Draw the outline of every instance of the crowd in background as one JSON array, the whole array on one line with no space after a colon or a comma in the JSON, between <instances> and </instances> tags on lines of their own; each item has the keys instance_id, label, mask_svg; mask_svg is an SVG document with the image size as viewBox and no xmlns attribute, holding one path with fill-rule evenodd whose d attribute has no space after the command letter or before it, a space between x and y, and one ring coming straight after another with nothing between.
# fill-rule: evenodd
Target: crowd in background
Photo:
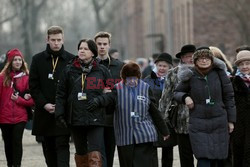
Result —
<instances>
[{"instance_id":1,"label":"crowd in background","mask_svg":"<svg viewBox=\"0 0 250 167\"><path fill-rule=\"evenodd\" d=\"M179 52L174 55L167 53L154 53L149 62L143 58L138 58L135 62L130 60L120 61L118 49L111 49L111 34L107 32L98 32L93 39L80 39L77 48L77 55L73 55L64 49L64 32L60 26L53 26L47 29L45 49L33 56L29 72L23 53L19 49L14 48L7 51L0 75L0 126L2 133L6 158L8 167L20 167L22 159L22 137L27 122L31 119L33 123L32 132L42 144L43 153L47 167L69 167L70 154L69 149L70 136L72 137L75 147L75 162L77 167L112 167L116 146L121 167L159 167L157 148L162 148L161 163L163 167L172 167L174 158L173 147L178 146L181 167L190 167L195 166L193 157L197 158L197 167L246 167L250 166L250 62L250 47L245 45L236 49L236 59L232 66L225 54L218 48L214 46L204 46L198 47L192 44L187 44L181 47Z\"/></svg>"}]
</instances>

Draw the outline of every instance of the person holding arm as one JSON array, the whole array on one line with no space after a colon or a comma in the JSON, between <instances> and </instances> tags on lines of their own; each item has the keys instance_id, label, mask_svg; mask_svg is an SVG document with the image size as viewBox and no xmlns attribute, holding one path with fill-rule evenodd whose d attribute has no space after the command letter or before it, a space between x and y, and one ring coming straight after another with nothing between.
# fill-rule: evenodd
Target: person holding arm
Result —
<instances>
[{"instance_id":1,"label":"person holding arm","mask_svg":"<svg viewBox=\"0 0 250 167\"><path fill-rule=\"evenodd\" d=\"M7 62L2 71L0 75L0 126L2 133L2 135L4 142L5 153L7 161L7 167L20 167L21 163L23 150L22 145L22 139L25 126L28 120L28 115L25 107L30 107L34 105L34 102L29 93L25 93L29 88L28 84L29 72L27 67L27 63L26 63L22 54L19 49L12 49L7 52Z\"/></svg>"},{"instance_id":2,"label":"person holding arm","mask_svg":"<svg viewBox=\"0 0 250 167\"><path fill-rule=\"evenodd\" d=\"M115 105L116 109L114 113L114 121L115 137L118 150L119 161L121 167L131 167L135 166L154 167L154 162L156 157L155 151L156 147L153 146L153 142L157 142L157 135L156 126L160 132L163 136L165 141L169 136L169 132L166 124L157 108L155 99L153 93L148 84L141 80L140 81L141 75L140 68L138 64L131 62L125 65L124 65L121 71L121 75L122 81L116 84L112 92L95 98L91 101L89 103L86 110L93 111L99 106Z\"/></svg>"},{"instance_id":3,"label":"person holding arm","mask_svg":"<svg viewBox=\"0 0 250 167\"><path fill-rule=\"evenodd\" d=\"M107 80L111 78L111 76L107 68L99 63L96 59L98 54L96 45L94 41L90 39L81 39L78 44L78 54L65 68L58 84L56 95L56 103L55 116L59 127L69 127L72 135L76 151L75 157L76 167L102 167L103 163L104 147L104 137L103 137L105 121L105 108L100 107L93 111L89 111L86 107L89 101L98 96L103 94Z\"/></svg>"},{"instance_id":4,"label":"person holding arm","mask_svg":"<svg viewBox=\"0 0 250 167\"><path fill-rule=\"evenodd\" d=\"M181 81L175 90L174 97L179 103L183 103L188 106L190 115L189 126L189 134L192 148L195 156L198 160L197 167L204 167L223 166L222 160L226 159L228 155L229 135L234 129L234 123L236 120L236 115L234 98L234 94L231 82L224 71L225 67L225 63L221 63L218 59L214 58L212 53L208 47L201 47L196 50L193 56L194 67L181 69L181 70L178 76Z\"/></svg>"}]
</instances>

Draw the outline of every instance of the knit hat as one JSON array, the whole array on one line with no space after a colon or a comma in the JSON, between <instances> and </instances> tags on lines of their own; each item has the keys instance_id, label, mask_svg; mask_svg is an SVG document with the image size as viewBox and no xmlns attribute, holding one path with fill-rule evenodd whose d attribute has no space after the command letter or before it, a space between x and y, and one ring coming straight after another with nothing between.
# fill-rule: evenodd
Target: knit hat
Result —
<instances>
[{"instance_id":1,"label":"knit hat","mask_svg":"<svg viewBox=\"0 0 250 167\"><path fill-rule=\"evenodd\" d=\"M141 73L140 68L138 64L133 62L129 62L129 63L124 65L120 73L121 73L121 78L124 80L126 80L127 77L134 77L134 76L138 78L141 78Z\"/></svg>"},{"instance_id":2,"label":"knit hat","mask_svg":"<svg viewBox=\"0 0 250 167\"><path fill-rule=\"evenodd\" d=\"M239 52L236 57L235 65L237 65L238 66L240 62L248 60L250 61L250 51L246 50L243 50Z\"/></svg>"},{"instance_id":3,"label":"knit hat","mask_svg":"<svg viewBox=\"0 0 250 167\"><path fill-rule=\"evenodd\" d=\"M181 56L187 53L194 53L196 49L195 45L189 44L187 45L185 45L182 47L180 52L176 54L176 58L181 58Z\"/></svg>"},{"instance_id":4,"label":"knit hat","mask_svg":"<svg viewBox=\"0 0 250 167\"><path fill-rule=\"evenodd\" d=\"M158 61L164 61L168 63L169 64L173 65L172 62L172 56L170 54L166 53L161 53L157 58L155 61L156 64Z\"/></svg>"},{"instance_id":5,"label":"knit hat","mask_svg":"<svg viewBox=\"0 0 250 167\"><path fill-rule=\"evenodd\" d=\"M7 61L10 62L12 61L15 56L21 56L19 57L23 58L23 56L20 50L16 48L12 49L7 52Z\"/></svg>"},{"instance_id":6,"label":"knit hat","mask_svg":"<svg viewBox=\"0 0 250 167\"><path fill-rule=\"evenodd\" d=\"M199 59L197 58L206 57L211 59L212 62L213 60L213 55L210 49L208 48L210 47L201 47L199 48L194 52L193 57L193 61L195 65L197 63L195 62Z\"/></svg>"}]
</instances>

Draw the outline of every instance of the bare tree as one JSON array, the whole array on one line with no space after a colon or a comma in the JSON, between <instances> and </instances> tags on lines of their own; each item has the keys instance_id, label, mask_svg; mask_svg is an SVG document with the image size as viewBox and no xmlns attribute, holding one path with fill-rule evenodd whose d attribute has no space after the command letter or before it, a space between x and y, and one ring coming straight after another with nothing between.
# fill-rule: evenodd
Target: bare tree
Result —
<instances>
[{"instance_id":1,"label":"bare tree","mask_svg":"<svg viewBox=\"0 0 250 167\"><path fill-rule=\"evenodd\" d=\"M224 0L220 1L215 1L215 3L222 3L224 7L225 10L223 10L228 16L229 17L233 17L237 23L238 30L241 35L241 42L244 44L249 44L250 42L250 24L249 20L250 16L250 1L248 0Z\"/></svg>"},{"instance_id":2,"label":"bare tree","mask_svg":"<svg viewBox=\"0 0 250 167\"><path fill-rule=\"evenodd\" d=\"M37 27L39 19L38 20L39 12L44 5L46 4L47 0L33 1L35 0L21 0L23 1L17 0L12 0L10 1L13 6L15 11L19 11L20 13L18 16L21 22L21 27L22 33L21 37L22 36L24 44L24 51L25 55L27 55L26 61L29 63L31 59L32 51L32 46L33 42L37 36Z\"/></svg>"},{"instance_id":3,"label":"bare tree","mask_svg":"<svg viewBox=\"0 0 250 167\"><path fill-rule=\"evenodd\" d=\"M115 16L114 13L115 13L114 10L117 10L119 5L122 5L120 4L124 1L118 0L91 0L93 5L94 12L95 12L97 27L98 30L105 30L108 26L113 20Z\"/></svg>"}]
</instances>

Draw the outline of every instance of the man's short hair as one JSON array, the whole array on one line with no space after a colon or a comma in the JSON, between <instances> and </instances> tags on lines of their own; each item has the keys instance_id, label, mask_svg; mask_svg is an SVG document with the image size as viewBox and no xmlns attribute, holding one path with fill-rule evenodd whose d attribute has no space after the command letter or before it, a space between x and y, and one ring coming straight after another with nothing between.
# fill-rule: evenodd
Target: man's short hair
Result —
<instances>
[{"instance_id":1,"label":"man's short hair","mask_svg":"<svg viewBox=\"0 0 250 167\"><path fill-rule=\"evenodd\" d=\"M52 26L48 28L47 33L48 36L52 34L61 34L59 33L63 34L63 30L62 27L58 26Z\"/></svg>"},{"instance_id":2,"label":"man's short hair","mask_svg":"<svg viewBox=\"0 0 250 167\"><path fill-rule=\"evenodd\" d=\"M109 42L110 45L111 41L111 34L107 32L105 32L101 31L97 33L94 38L94 39L96 43L96 39L100 37L101 38L108 38Z\"/></svg>"}]
</instances>

